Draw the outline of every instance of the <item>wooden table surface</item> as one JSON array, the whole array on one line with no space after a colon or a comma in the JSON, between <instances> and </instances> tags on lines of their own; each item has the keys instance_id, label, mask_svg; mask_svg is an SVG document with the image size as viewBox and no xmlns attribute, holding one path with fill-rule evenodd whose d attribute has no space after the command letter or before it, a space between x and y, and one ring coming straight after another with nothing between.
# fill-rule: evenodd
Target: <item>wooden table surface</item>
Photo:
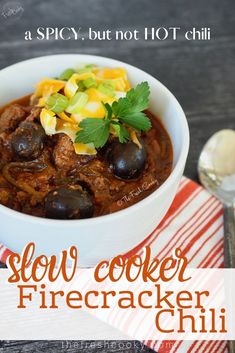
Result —
<instances>
[{"instance_id":1,"label":"wooden table surface","mask_svg":"<svg viewBox=\"0 0 235 353\"><path fill-rule=\"evenodd\" d=\"M216 131L223 128L235 128L235 0L200 0L194 1L176 0L79 0L67 2L63 0L40 1L26 0L6 1L0 0L0 69L19 61L38 56L60 53L83 53L107 56L130 63L148 72L156 77L172 91L181 103L188 119L191 136L191 145L185 175L197 181L197 162L199 154L206 140ZM90 26L95 30L118 29L132 30L136 29L142 32L145 27L163 27L179 26L184 30L189 30L193 27L211 27L211 41L186 41L182 35L175 41L171 40L159 41L146 41L142 39L138 41L90 41L86 39L82 41L24 41L24 32L28 30L34 31L39 26L46 27L60 27L67 26L82 27L82 32L86 33ZM0 352L71 352L148 352L148 349L134 344L129 348L128 342L119 345L115 342L109 346L103 342L87 342L86 346L73 342L68 347L62 342L30 342L26 341L16 342L2 341L0 345ZM5 12L8 8L18 9L17 13Z\"/></svg>"}]
</instances>

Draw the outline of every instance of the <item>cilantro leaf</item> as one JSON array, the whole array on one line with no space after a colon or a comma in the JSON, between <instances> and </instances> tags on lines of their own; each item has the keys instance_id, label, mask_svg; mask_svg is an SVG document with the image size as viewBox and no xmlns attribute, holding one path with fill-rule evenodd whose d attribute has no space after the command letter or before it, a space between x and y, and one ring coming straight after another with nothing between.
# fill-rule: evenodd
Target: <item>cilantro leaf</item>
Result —
<instances>
[{"instance_id":1,"label":"cilantro leaf","mask_svg":"<svg viewBox=\"0 0 235 353\"><path fill-rule=\"evenodd\" d=\"M112 107L114 115L119 118L119 117L123 117L125 115L135 112L140 112L148 108L149 104L149 100L150 90L149 86L147 82L143 82L139 84L134 88L133 88L127 92L126 97L122 98L121 98L116 102L113 103Z\"/></svg>"},{"instance_id":2,"label":"cilantro leaf","mask_svg":"<svg viewBox=\"0 0 235 353\"><path fill-rule=\"evenodd\" d=\"M134 88L133 88L127 92L126 97L131 105L132 109L132 111L139 112L144 110L148 108L149 104L150 87L149 86L147 82L143 82L139 84Z\"/></svg>"},{"instance_id":3,"label":"cilantro leaf","mask_svg":"<svg viewBox=\"0 0 235 353\"><path fill-rule=\"evenodd\" d=\"M82 129L77 132L75 142L84 144L93 143L96 148L103 147L106 143L109 137L111 125L119 139L120 143L124 143L131 139L128 129L124 126L130 127L140 132L149 130L151 128L151 124L150 120L143 111L148 108L149 102L150 89L147 82L142 82L127 92L126 97L120 99L111 105L107 103L102 103L105 111L105 118L85 118L78 126ZM115 115L115 120L111 118Z\"/></svg>"},{"instance_id":4,"label":"cilantro leaf","mask_svg":"<svg viewBox=\"0 0 235 353\"><path fill-rule=\"evenodd\" d=\"M132 113L127 115L123 117L119 117L119 120L125 124L137 130L138 131L147 131L151 128L151 124L150 120L146 115L144 112L134 112Z\"/></svg>"},{"instance_id":5,"label":"cilantro leaf","mask_svg":"<svg viewBox=\"0 0 235 353\"><path fill-rule=\"evenodd\" d=\"M139 84L134 88L127 92L126 97L120 99L112 104L112 109L115 116L122 122L129 126L134 128L138 131L146 131L151 128L151 123L149 119L142 111L148 108L150 91L149 86L147 82L143 82Z\"/></svg>"},{"instance_id":6,"label":"cilantro leaf","mask_svg":"<svg viewBox=\"0 0 235 353\"><path fill-rule=\"evenodd\" d=\"M79 125L79 127L83 130L79 130L76 135L75 143L85 143L83 144L93 143L96 148L103 147L106 143L108 139L110 131L109 130L110 126L110 122L111 121L100 118L85 118Z\"/></svg>"},{"instance_id":7,"label":"cilantro leaf","mask_svg":"<svg viewBox=\"0 0 235 353\"><path fill-rule=\"evenodd\" d=\"M112 123L111 121L111 125L115 131L119 139L120 144L121 143L124 143L128 141L129 139L130 141L130 135L128 131L124 126L117 122L113 121Z\"/></svg>"},{"instance_id":8,"label":"cilantro leaf","mask_svg":"<svg viewBox=\"0 0 235 353\"><path fill-rule=\"evenodd\" d=\"M126 115L130 112L132 108L130 103L126 97L125 98L121 98L117 101L113 102L112 107L113 112L115 116L116 117L118 118Z\"/></svg>"},{"instance_id":9,"label":"cilantro leaf","mask_svg":"<svg viewBox=\"0 0 235 353\"><path fill-rule=\"evenodd\" d=\"M102 102L102 104L105 110L105 118L109 120L112 118L113 110L112 112L112 107L107 103Z\"/></svg>"}]
</instances>

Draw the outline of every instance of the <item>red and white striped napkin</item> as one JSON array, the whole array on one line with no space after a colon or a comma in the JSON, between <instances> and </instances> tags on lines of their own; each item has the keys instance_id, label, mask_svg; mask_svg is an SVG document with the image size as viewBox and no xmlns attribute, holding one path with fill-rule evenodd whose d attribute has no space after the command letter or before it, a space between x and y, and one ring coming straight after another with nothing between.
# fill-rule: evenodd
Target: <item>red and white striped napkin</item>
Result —
<instances>
[{"instance_id":1,"label":"red and white striped napkin","mask_svg":"<svg viewBox=\"0 0 235 353\"><path fill-rule=\"evenodd\" d=\"M158 227L140 244L134 249L129 252L127 256L131 256L137 253L141 254L143 246L150 245L152 249L153 256L161 259L172 254L172 251L177 247L181 248L183 254L188 258L190 267L212 268L222 268L224 265L223 240L223 208L220 202L199 185L192 181L184 177L182 178L178 192L168 212ZM227 342L223 341L157 341L147 341L145 344L159 353L227 353Z\"/></svg>"},{"instance_id":2,"label":"red and white striped napkin","mask_svg":"<svg viewBox=\"0 0 235 353\"><path fill-rule=\"evenodd\" d=\"M170 209L158 227L140 244L134 249L128 252L127 256L142 253L143 246L150 245L152 249L153 256L161 259L172 254L172 251L177 247L181 248L184 255L188 258L190 267L194 267L220 268L224 266L223 244L223 208L219 201L211 195L204 189L194 182L184 177L182 178L178 192ZM157 341L144 342L152 349L160 353L227 353L226 341L165 341L161 342ZM2 244L0 244L0 261L4 263L11 252Z\"/></svg>"},{"instance_id":3,"label":"red and white striped napkin","mask_svg":"<svg viewBox=\"0 0 235 353\"><path fill-rule=\"evenodd\" d=\"M0 244L0 263L1 261L4 265L5 264L8 257L12 252L11 250L10 250L5 246L1 243Z\"/></svg>"}]
</instances>

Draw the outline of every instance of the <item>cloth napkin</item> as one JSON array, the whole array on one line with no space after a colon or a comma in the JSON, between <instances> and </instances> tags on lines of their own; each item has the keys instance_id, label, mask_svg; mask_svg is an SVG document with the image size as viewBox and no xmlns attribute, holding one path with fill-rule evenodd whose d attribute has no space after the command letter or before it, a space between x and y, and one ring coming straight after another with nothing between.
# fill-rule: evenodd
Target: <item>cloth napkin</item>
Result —
<instances>
[{"instance_id":1,"label":"cloth napkin","mask_svg":"<svg viewBox=\"0 0 235 353\"><path fill-rule=\"evenodd\" d=\"M131 256L135 254L141 254L145 245L151 246L153 256L161 259L170 255L176 247L180 247L184 255L188 258L190 267L213 268L222 268L224 265L223 242L223 208L220 202L199 185L183 176L177 194L168 212L157 228L141 243L133 249L128 252L125 256ZM146 341L145 344L150 348L160 353L227 353L227 342L222 341ZM0 261L5 263L11 251L2 244L0 244Z\"/></svg>"}]
</instances>

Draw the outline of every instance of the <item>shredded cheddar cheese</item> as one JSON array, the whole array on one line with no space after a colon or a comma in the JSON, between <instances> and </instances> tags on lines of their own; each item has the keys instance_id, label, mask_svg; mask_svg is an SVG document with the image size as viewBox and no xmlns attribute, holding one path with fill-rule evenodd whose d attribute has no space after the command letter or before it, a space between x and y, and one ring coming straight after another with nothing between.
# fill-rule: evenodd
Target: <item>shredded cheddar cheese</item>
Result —
<instances>
[{"instance_id":1,"label":"shredded cheddar cheese","mask_svg":"<svg viewBox=\"0 0 235 353\"><path fill-rule=\"evenodd\" d=\"M131 87L127 77L126 69L122 68L114 68L94 67L89 70L80 70L76 73L72 74L68 81L46 78L41 81L36 85L36 90L32 98L37 98L38 102L38 106L43 108L41 112L40 119L42 125L47 135L52 135L60 133L64 133L69 136L74 144L74 149L77 154L96 154L96 150L92 144L75 143L76 133L80 130L79 125L85 118L104 118L105 114L104 104L107 103L111 105L121 97L125 97L126 93ZM69 106L63 110L63 104L62 109L53 111L53 107L48 107L48 98L56 94L68 102ZM74 113L70 107L74 108L74 99L77 99L77 92L85 92L80 94L86 97L86 100L82 103L75 101L76 104L80 104ZM140 146L138 138L134 130L129 133L133 142ZM115 131L110 132L115 135ZM74 96L73 102L71 101Z\"/></svg>"}]
</instances>

